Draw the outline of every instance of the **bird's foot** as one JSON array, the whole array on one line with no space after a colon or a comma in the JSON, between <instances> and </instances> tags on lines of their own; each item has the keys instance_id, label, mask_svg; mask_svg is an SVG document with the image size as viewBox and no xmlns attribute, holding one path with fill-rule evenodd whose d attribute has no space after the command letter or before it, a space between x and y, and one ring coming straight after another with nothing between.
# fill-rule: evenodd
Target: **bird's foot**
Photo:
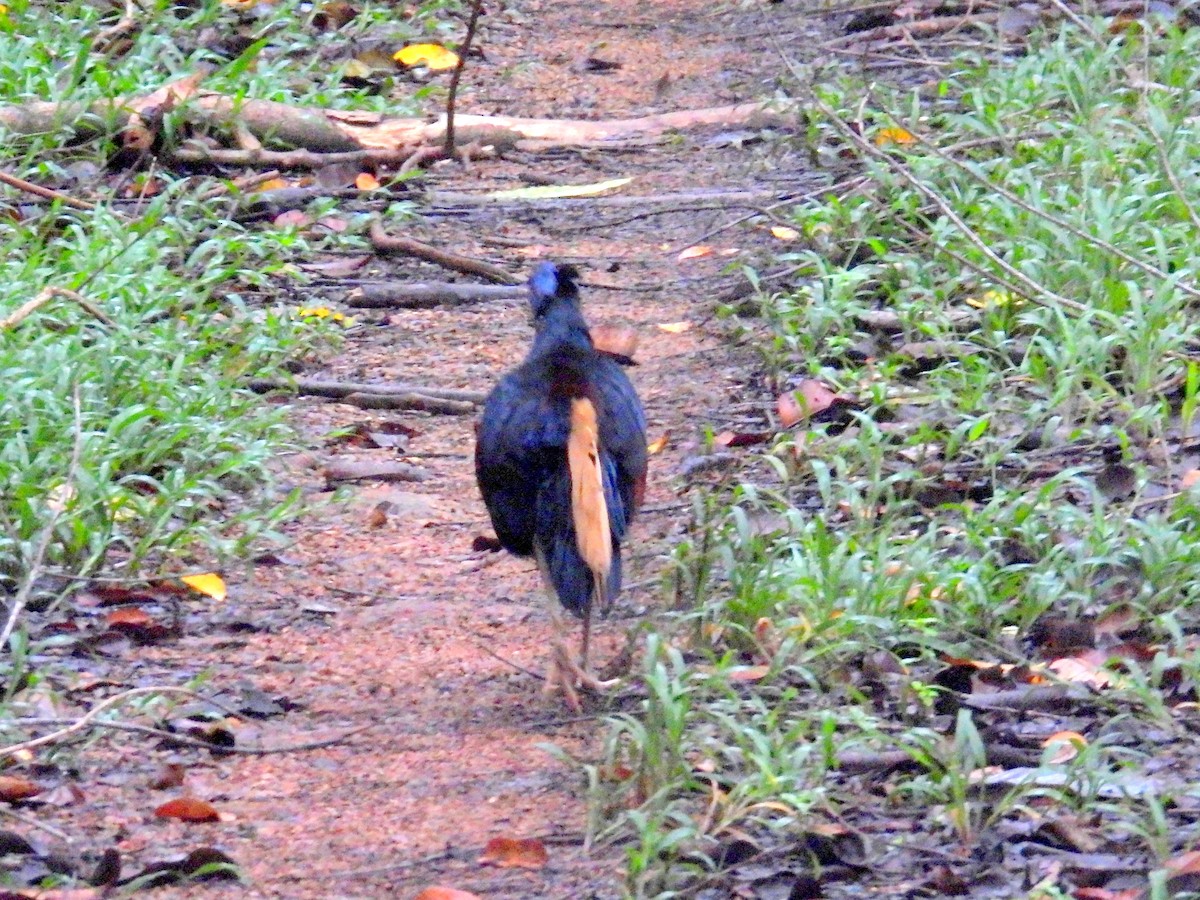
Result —
<instances>
[{"instance_id":1,"label":"bird's foot","mask_svg":"<svg viewBox=\"0 0 1200 900\"><path fill-rule=\"evenodd\" d=\"M577 714L583 712L579 692L596 693L604 693L616 686L620 681L616 678L605 680L588 671L573 655L564 643L559 643L555 645L544 689L546 695L562 693L568 706Z\"/></svg>"}]
</instances>

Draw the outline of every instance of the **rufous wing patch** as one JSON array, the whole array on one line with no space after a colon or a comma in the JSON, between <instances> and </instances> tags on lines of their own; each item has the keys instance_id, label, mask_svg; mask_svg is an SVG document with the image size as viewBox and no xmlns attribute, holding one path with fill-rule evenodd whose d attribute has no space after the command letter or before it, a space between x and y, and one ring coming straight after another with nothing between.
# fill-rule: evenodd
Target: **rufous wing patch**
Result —
<instances>
[{"instance_id":1,"label":"rufous wing patch","mask_svg":"<svg viewBox=\"0 0 1200 900\"><path fill-rule=\"evenodd\" d=\"M612 565L612 542L601 463L596 410L591 401L585 398L576 398L571 401L570 430L567 448L572 490L572 510L579 555L592 572L596 582L596 596L602 603L606 595L605 583Z\"/></svg>"}]
</instances>

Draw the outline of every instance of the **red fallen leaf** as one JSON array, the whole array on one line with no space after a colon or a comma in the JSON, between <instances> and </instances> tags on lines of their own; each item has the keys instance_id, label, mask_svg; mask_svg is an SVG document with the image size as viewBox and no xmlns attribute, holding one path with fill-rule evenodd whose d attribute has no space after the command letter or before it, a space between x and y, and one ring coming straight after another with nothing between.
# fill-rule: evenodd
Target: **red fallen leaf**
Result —
<instances>
[{"instance_id":1,"label":"red fallen leaf","mask_svg":"<svg viewBox=\"0 0 1200 900\"><path fill-rule=\"evenodd\" d=\"M155 809L155 816L162 818L174 818L189 822L209 822L220 821L220 814L214 806L206 801L193 797L180 797L166 802Z\"/></svg>"},{"instance_id":2,"label":"red fallen leaf","mask_svg":"<svg viewBox=\"0 0 1200 900\"><path fill-rule=\"evenodd\" d=\"M446 887L438 886L433 886L423 890L414 900L483 900L477 894Z\"/></svg>"},{"instance_id":3,"label":"red fallen leaf","mask_svg":"<svg viewBox=\"0 0 1200 900\"><path fill-rule=\"evenodd\" d=\"M1167 860L1163 864L1163 868L1173 876L1200 873L1200 851L1194 850L1179 855Z\"/></svg>"},{"instance_id":4,"label":"red fallen leaf","mask_svg":"<svg viewBox=\"0 0 1200 900\"><path fill-rule=\"evenodd\" d=\"M480 864L491 865L504 868L515 867L533 869L540 869L548 863L548 854L542 842L536 839L492 838L487 844L479 860Z\"/></svg>"},{"instance_id":5,"label":"red fallen leaf","mask_svg":"<svg viewBox=\"0 0 1200 900\"><path fill-rule=\"evenodd\" d=\"M768 433L754 433L723 431L714 437L713 444L719 447L743 447L766 443L772 436Z\"/></svg>"},{"instance_id":6,"label":"red fallen leaf","mask_svg":"<svg viewBox=\"0 0 1200 900\"><path fill-rule=\"evenodd\" d=\"M119 629L124 628L143 628L150 625L153 621L152 617L140 607L127 607L113 610L107 614L106 619L107 626Z\"/></svg>"},{"instance_id":7,"label":"red fallen leaf","mask_svg":"<svg viewBox=\"0 0 1200 900\"><path fill-rule=\"evenodd\" d=\"M794 390L780 395L777 400L777 411L783 427L790 427L823 411L833 405L839 398L828 386L814 379L803 379Z\"/></svg>"},{"instance_id":8,"label":"red fallen leaf","mask_svg":"<svg viewBox=\"0 0 1200 900\"><path fill-rule=\"evenodd\" d=\"M0 801L12 803L32 797L42 793L42 788L34 782L28 779L16 776L0 776Z\"/></svg>"}]
</instances>

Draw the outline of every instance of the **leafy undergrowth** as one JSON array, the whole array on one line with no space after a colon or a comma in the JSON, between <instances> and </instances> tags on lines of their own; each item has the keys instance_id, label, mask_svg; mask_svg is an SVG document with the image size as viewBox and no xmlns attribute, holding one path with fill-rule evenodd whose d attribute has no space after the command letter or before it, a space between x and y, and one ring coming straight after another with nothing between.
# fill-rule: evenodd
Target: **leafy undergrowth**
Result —
<instances>
[{"instance_id":1,"label":"leafy undergrowth","mask_svg":"<svg viewBox=\"0 0 1200 900\"><path fill-rule=\"evenodd\" d=\"M793 258L810 277L804 290L762 301L773 339L763 348L766 373L785 394L782 431L728 504L698 500L693 539L676 553L677 596L686 601L670 636L650 636L641 711L615 717L603 762L590 768L596 837L630 839L628 889L635 896L799 898L877 892L987 896L1162 897L1200 888L1196 718L1200 608L1195 584L1200 377L1198 125L1193 113L1200 33L1130 31L1113 36L1081 22L1004 64L964 59L938 88L902 97L884 90L824 89L812 99L809 138L815 157L859 162L840 192L794 214L811 247Z\"/></svg>"}]
</instances>

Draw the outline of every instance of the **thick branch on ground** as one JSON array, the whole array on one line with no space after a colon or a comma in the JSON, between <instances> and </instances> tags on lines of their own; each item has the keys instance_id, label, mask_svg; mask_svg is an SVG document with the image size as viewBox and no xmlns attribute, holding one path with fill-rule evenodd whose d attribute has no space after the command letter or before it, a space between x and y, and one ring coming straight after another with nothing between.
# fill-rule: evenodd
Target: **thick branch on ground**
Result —
<instances>
[{"instance_id":1,"label":"thick branch on ground","mask_svg":"<svg viewBox=\"0 0 1200 900\"><path fill-rule=\"evenodd\" d=\"M366 284L352 290L345 299L348 306L355 308L405 308L416 309L469 304L494 300L521 299L525 294L525 289L519 286L442 283L408 283L387 282L374 284Z\"/></svg>"},{"instance_id":2,"label":"thick branch on ground","mask_svg":"<svg viewBox=\"0 0 1200 900\"><path fill-rule=\"evenodd\" d=\"M422 118L388 118L375 113L300 107L270 101L234 98L210 92L197 92L176 110L189 121L233 133L243 128L268 145L320 152L343 152L367 150L395 151L445 143L445 116L432 123ZM671 112L637 118L599 121L538 119L457 114L455 118L456 142L490 144L526 139L568 146L657 135L705 125L769 125L785 121L788 113L776 104L746 103L737 105ZM136 111L138 100L130 99L113 103L95 104L36 102L0 107L0 126L13 133L26 135L53 131L69 125L82 132L102 131L104 122Z\"/></svg>"},{"instance_id":3,"label":"thick branch on ground","mask_svg":"<svg viewBox=\"0 0 1200 900\"><path fill-rule=\"evenodd\" d=\"M517 284L521 282L521 278L489 263L445 251L414 239L387 234L379 220L373 220L369 228L369 236L373 247L378 253L410 256L434 263L448 269L485 278L498 284Z\"/></svg>"},{"instance_id":4,"label":"thick branch on ground","mask_svg":"<svg viewBox=\"0 0 1200 900\"><path fill-rule=\"evenodd\" d=\"M370 395L397 399L418 398L419 402L427 404L433 401L446 401L452 404L452 409L430 409L426 406L413 406L409 408L448 412L455 414L473 412L470 407L482 403L486 395L481 392L410 384L372 384L304 379L289 380L255 379L249 383L250 389L257 393L265 393L276 390L293 390L303 395L320 396L335 399L342 399L352 395Z\"/></svg>"}]
</instances>

